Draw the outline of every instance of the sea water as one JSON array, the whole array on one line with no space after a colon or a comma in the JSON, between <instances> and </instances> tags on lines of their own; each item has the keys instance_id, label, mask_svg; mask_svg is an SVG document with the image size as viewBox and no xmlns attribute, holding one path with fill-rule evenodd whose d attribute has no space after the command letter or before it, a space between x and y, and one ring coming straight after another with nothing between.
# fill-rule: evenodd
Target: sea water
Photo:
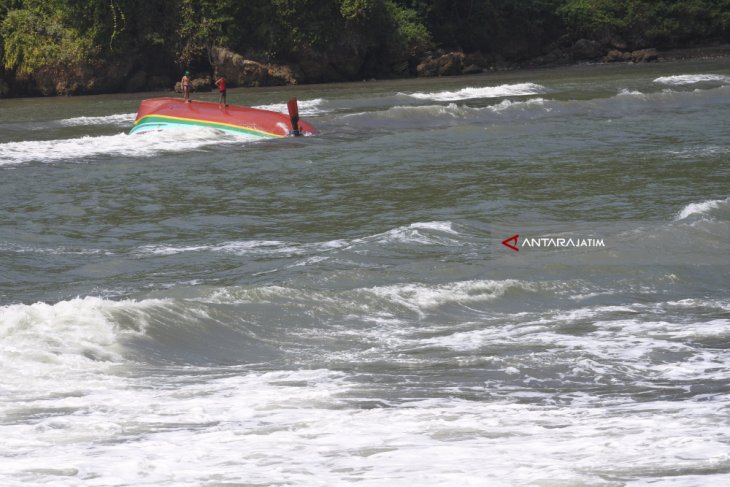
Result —
<instances>
[{"instance_id":1,"label":"sea water","mask_svg":"<svg viewBox=\"0 0 730 487\"><path fill-rule=\"evenodd\" d=\"M0 100L0 484L60 486L488 486L497 485L576 486L725 486L730 478L730 59L644 65L590 66L448 78L229 90L230 103L283 111L291 95L300 98L300 115L321 130L318 136L255 142L207 129L128 135L140 99L164 94ZM214 101L214 92L193 97Z\"/></svg>"}]
</instances>

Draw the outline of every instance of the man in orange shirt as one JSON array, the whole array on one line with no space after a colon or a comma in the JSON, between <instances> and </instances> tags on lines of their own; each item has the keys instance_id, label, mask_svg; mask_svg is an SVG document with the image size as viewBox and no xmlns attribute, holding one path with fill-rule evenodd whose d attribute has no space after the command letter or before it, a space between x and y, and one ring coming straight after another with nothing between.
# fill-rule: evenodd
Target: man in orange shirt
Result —
<instances>
[{"instance_id":1,"label":"man in orange shirt","mask_svg":"<svg viewBox=\"0 0 730 487\"><path fill-rule=\"evenodd\" d=\"M226 84L224 76L221 75L217 81L215 81L215 85L219 88L219 107L223 106L228 107L226 95Z\"/></svg>"}]
</instances>

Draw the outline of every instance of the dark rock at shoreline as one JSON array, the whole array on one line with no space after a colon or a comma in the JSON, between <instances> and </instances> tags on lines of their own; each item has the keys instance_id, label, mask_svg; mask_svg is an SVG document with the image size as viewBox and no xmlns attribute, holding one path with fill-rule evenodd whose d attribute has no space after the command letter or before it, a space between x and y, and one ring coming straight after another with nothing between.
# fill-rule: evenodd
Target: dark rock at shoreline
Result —
<instances>
[{"instance_id":1,"label":"dark rock at shoreline","mask_svg":"<svg viewBox=\"0 0 730 487\"><path fill-rule=\"evenodd\" d=\"M296 56L298 62L290 67L299 83L314 83L343 82L377 78L391 78L399 73L405 77L415 73L410 64L411 58L393 57L384 63L375 56L367 56L362 53L363 48L358 35L352 33L342 40L342 44L324 51L320 51L305 47L298 48Z\"/></svg>"},{"instance_id":2,"label":"dark rock at shoreline","mask_svg":"<svg viewBox=\"0 0 730 487\"><path fill-rule=\"evenodd\" d=\"M462 74L464 67L464 62L465 56L463 52L451 52L434 56L429 56L420 63L416 68L418 76L426 77L439 76L452 76Z\"/></svg>"},{"instance_id":3,"label":"dark rock at shoreline","mask_svg":"<svg viewBox=\"0 0 730 487\"><path fill-rule=\"evenodd\" d=\"M466 54L464 58L463 63L464 67L461 74L476 74L484 72L489 66L489 62L484 55L480 52L476 52L474 53Z\"/></svg>"},{"instance_id":4,"label":"dark rock at shoreline","mask_svg":"<svg viewBox=\"0 0 730 487\"><path fill-rule=\"evenodd\" d=\"M224 75L230 87L239 86L251 87L262 86L277 86L291 84L297 84L297 79L292 68L288 66L262 63L247 59L237 53L225 48L213 48L211 52L212 58L212 65L217 75Z\"/></svg>"},{"instance_id":5,"label":"dark rock at shoreline","mask_svg":"<svg viewBox=\"0 0 730 487\"><path fill-rule=\"evenodd\" d=\"M64 70L49 68L45 68L36 70L31 77L37 91L43 96L75 94L78 90L81 83L81 79L90 77L87 69L77 66L69 66Z\"/></svg>"},{"instance_id":6,"label":"dark rock at shoreline","mask_svg":"<svg viewBox=\"0 0 730 487\"><path fill-rule=\"evenodd\" d=\"M213 88L213 82L212 78L208 75L203 75L205 76L191 79L191 90L194 92L198 92L211 91Z\"/></svg>"},{"instance_id":7,"label":"dark rock at shoreline","mask_svg":"<svg viewBox=\"0 0 730 487\"><path fill-rule=\"evenodd\" d=\"M608 63L619 62L626 62L631 61L631 52L624 52L617 49L613 49L609 51L604 59L604 62L610 62Z\"/></svg>"},{"instance_id":8,"label":"dark rock at shoreline","mask_svg":"<svg viewBox=\"0 0 730 487\"><path fill-rule=\"evenodd\" d=\"M324 54L305 49L301 59L297 67L297 79L303 83L339 82L358 78L349 78L343 74L342 69L348 69L345 67L339 67Z\"/></svg>"},{"instance_id":9,"label":"dark rock at shoreline","mask_svg":"<svg viewBox=\"0 0 730 487\"><path fill-rule=\"evenodd\" d=\"M613 49L608 52L604 58L604 62L612 63L613 62L633 62L637 63L658 61L659 57L658 51L653 48L648 48L630 52Z\"/></svg>"},{"instance_id":10,"label":"dark rock at shoreline","mask_svg":"<svg viewBox=\"0 0 730 487\"><path fill-rule=\"evenodd\" d=\"M487 68L490 64L489 60L485 57L483 53L477 51L472 53L466 54L463 61L465 66L474 65L483 69Z\"/></svg>"},{"instance_id":11,"label":"dark rock at shoreline","mask_svg":"<svg viewBox=\"0 0 730 487\"><path fill-rule=\"evenodd\" d=\"M588 61L597 60L603 57L605 53L605 49L599 42L587 39L580 39L574 43L570 50L572 57L575 61Z\"/></svg>"},{"instance_id":12,"label":"dark rock at shoreline","mask_svg":"<svg viewBox=\"0 0 730 487\"><path fill-rule=\"evenodd\" d=\"M62 66L51 66L37 70L29 77L14 80L21 87L19 94L39 95L43 96L66 95L76 95L133 91L138 91L144 88L146 83L146 74L142 71L131 75L132 62L118 62L114 63L100 63L95 65L84 63Z\"/></svg>"},{"instance_id":13,"label":"dark rock at shoreline","mask_svg":"<svg viewBox=\"0 0 730 487\"><path fill-rule=\"evenodd\" d=\"M570 52L554 45L547 54L538 57L531 60L530 65L547 66L552 66L569 64L571 60Z\"/></svg>"},{"instance_id":14,"label":"dark rock at shoreline","mask_svg":"<svg viewBox=\"0 0 730 487\"><path fill-rule=\"evenodd\" d=\"M91 77L81 91L84 93L108 93L125 91L127 82L136 75L133 73L134 61L130 60L123 60L98 66L94 69ZM134 91L145 88L146 73L144 73L145 80L140 80L141 74L135 81L138 85L134 87Z\"/></svg>"},{"instance_id":15,"label":"dark rock at shoreline","mask_svg":"<svg viewBox=\"0 0 730 487\"><path fill-rule=\"evenodd\" d=\"M712 59L722 57L730 57L730 44L715 44L700 47L678 48L667 50L663 50L659 52L659 58L662 60L674 60L697 59Z\"/></svg>"},{"instance_id":16,"label":"dark rock at shoreline","mask_svg":"<svg viewBox=\"0 0 730 487\"><path fill-rule=\"evenodd\" d=\"M454 76L459 75L479 74L489 69L501 68L505 67L504 59L500 56L493 56L489 58L479 51L467 54L460 51L453 52L443 52L431 53L421 60L416 67L416 76L423 77Z\"/></svg>"},{"instance_id":17,"label":"dark rock at shoreline","mask_svg":"<svg viewBox=\"0 0 730 487\"><path fill-rule=\"evenodd\" d=\"M213 87L213 81L210 75L206 74L195 74L191 76L190 87L190 92L208 92L212 91ZM174 91L178 93L182 93L182 85L181 81L177 81L174 87Z\"/></svg>"},{"instance_id":18,"label":"dark rock at shoreline","mask_svg":"<svg viewBox=\"0 0 730 487\"><path fill-rule=\"evenodd\" d=\"M646 49L636 50L631 53L631 57L632 61L637 62L650 62L658 60L658 53L656 49L652 48L648 48Z\"/></svg>"}]
</instances>

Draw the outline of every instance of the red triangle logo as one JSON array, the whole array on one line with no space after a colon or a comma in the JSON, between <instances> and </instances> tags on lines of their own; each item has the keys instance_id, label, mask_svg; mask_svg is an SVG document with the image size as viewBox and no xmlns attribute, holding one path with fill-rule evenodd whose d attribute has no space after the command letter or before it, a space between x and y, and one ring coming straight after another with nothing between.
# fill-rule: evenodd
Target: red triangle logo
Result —
<instances>
[{"instance_id":1,"label":"red triangle logo","mask_svg":"<svg viewBox=\"0 0 730 487\"><path fill-rule=\"evenodd\" d=\"M516 234L511 237L508 238L503 241L502 240L502 244L511 249L517 252L519 252L519 248L517 246L518 242L519 234Z\"/></svg>"}]
</instances>

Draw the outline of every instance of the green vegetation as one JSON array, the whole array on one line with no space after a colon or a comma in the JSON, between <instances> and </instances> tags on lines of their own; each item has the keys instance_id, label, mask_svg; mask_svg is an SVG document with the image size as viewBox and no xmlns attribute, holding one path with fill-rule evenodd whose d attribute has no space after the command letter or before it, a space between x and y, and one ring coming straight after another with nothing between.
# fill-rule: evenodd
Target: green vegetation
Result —
<instances>
[{"instance_id":1,"label":"green vegetation","mask_svg":"<svg viewBox=\"0 0 730 487\"><path fill-rule=\"evenodd\" d=\"M574 35L597 38L612 36L617 36L634 45L650 45L660 47L675 47L687 42L699 41L711 39L727 39L730 32L730 0L623 0L567 0L558 10L570 32Z\"/></svg>"},{"instance_id":2,"label":"green vegetation","mask_svg":"<svg viewBox=\"0 0 730 487\"><path fill-rule=\"evenodd\" d=\"M329 65L305 81L359 79L376 76L400 76L413 73L418 60L431 50L440 49L479 53L486 58L516 61L534 58L584 38L601 44L636 49L647 47L666 48L730 40L730 0L246 0L0 0L0 86L3 79L18 92L62 92L54 82L63 77L66 89L74 85L80 92L134 89L172 82L184 67L197 72L211 72L211 53L214 47L224 47L249 59L302 66ZM137 72L139 86L129 82Z\"/></svg>"},{"instance_id":3,"label":"green vegetation","mask_svg":"<svg viewBox=\"0 0 730 487\"><path fill-rule=\"evenodd\" d=\"M68 16L70 12L56 7L42 0L30 0L24 3L24 8L8 10L0 27L0 34L3 40L3 62L6 69L15 69L18 75L27 76L39 69L60 68L67 65L82 62L97 54L98 50L91 38L85 37Z\"/></svg>"}]
</instances>

